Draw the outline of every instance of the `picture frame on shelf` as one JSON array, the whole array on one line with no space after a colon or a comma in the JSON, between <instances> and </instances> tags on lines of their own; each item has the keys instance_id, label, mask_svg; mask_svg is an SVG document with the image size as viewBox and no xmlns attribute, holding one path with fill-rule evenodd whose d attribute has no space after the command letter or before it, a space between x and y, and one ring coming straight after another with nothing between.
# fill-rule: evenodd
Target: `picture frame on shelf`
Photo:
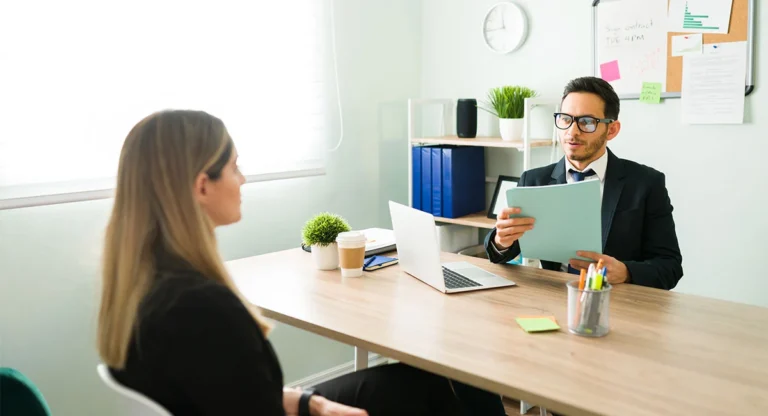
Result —
<instances>
[{"instance_id":1,"label":"picture frame on shelf","mask_svg":"<svg viewBox=\"0 0 768 416\"><path fill-rule=\"evenodd\" d=\"M519 177L503 175L499 175L495 188L495 190L488 209L487 217L491 219L496 219L500 211L507 206L506 195L506 190L516 187L520 179Z\"/></svg>"}]
</instances>

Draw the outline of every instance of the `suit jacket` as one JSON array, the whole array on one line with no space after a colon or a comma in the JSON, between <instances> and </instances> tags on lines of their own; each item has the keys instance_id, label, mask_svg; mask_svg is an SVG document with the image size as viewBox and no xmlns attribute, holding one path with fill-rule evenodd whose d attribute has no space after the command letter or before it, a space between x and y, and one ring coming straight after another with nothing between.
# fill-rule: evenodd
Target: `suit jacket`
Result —
<instances>
[{"instance_id":1,"label":"suit jacket","mask_svg":"<svg viewBox=\"0 0 768 416\"><path fill-rule=\"evenodd\" d=\"M628 269L631 283L668 290L674 288L683 275L682 258L677 239L671 204L665 184L665 174L646 166L617 157L608 149L608 158L601 210L603 253L622 261ZM565 163L562 159L557 163L527 171L521 175L518 186L542 186L566 183ZM518 256L521 249L518 241L501 255L492 247L496 231L494 228L485 238L485 248L491 263L505 263ZM542 261L542 268L560 271L561 263Z\"/></svg>"}]
</instances>

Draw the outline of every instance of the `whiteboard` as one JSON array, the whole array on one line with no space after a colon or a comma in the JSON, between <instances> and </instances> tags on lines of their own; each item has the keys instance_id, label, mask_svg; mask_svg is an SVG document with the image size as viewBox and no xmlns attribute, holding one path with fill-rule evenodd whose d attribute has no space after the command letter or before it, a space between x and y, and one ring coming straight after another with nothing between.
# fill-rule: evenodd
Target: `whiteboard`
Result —
<instances>
[{"instance_id":1,"label":"whiteboard","mask_svg":"<svg viewBox=\"0 0 768 416\"><path fill-rule=\"evenodd\" d=\"M607 80L620 96L638 95L642 88L643 82L654 82L662 84L662 91L666 91L667 67L667 1L631 0L600 1L600 7L594 7L593 17L595 70L594 74Z\"/></svg>"}]
</instances>

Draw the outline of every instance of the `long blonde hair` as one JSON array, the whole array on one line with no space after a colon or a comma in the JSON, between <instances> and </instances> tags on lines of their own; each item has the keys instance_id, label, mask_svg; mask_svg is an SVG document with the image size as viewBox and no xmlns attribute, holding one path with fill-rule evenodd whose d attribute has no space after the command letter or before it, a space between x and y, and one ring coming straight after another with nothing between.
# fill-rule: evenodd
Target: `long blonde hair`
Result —
<instances>
[{"instance_id":1,"label":"long blonde hair","mask_svg":"<svg viewBox=\"0 0 768 416\"><path fill-rule=\"evenodd\" d=\"M168 110L152 114L139 122L129 133L121 150L113 209L106 231L103 259L101 304L98 321L97 342L99 353L104 363L113 368L123 369L133 333L136 327L139 305L156 280L155 251L157 246L187 262L205 277L226 285L241 299L265 333L269 332L269 325L238 291L227 272L218 252L213 225L210 219L195 199L192 185L199 174L222 168L233 148L232 141L222 121L212 115L199 111Z\"/></svg>"}]
</instances>

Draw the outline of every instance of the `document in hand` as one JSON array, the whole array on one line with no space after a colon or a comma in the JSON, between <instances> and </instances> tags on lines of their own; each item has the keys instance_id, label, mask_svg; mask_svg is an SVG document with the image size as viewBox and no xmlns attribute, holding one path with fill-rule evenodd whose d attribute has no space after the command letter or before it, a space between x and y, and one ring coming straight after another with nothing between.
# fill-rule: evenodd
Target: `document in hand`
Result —
<instances>
[{"instance_id":1,"label":"document in hand","mask_svg":"<svg viewBox=\"0 0 768 416\"><path fill-rule=\"evenodd\" d=\"M507 203L509 207L518 207L522 212L511 217L532 217L536 219L533 229L525 233L519 240L522 256L528 258L557 262L567 264L571 258L578 258L576 251L591 251L602 254L601 209L600 184L599 180L589 180L570 184L512 188L507 191Z\"/></svg>"}]
</instances>

